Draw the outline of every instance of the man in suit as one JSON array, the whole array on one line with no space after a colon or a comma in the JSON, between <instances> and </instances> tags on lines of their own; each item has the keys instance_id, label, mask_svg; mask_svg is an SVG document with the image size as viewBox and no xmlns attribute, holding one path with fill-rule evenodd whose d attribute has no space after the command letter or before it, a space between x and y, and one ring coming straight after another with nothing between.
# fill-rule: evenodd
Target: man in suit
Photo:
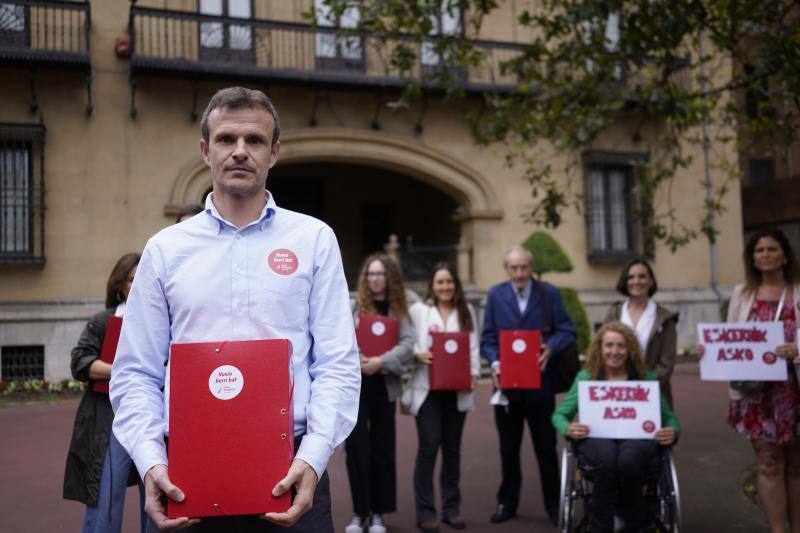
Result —
<instances>
[{"instance_id":1,"label":"man in suit","mask_svg":"<svg viewBox=\"0 0 800 533\"><path fill-rule=\"evenodd\" d=\"M505 255L504 265L509 281L492 286L488 291L481 340L481 353L491 364L495 387L501 371L499 357L498 339L500 330L542 330L542 346L540 365L543 371L540 390L502 390L506 401L494 402L495 418L500 444L502 471L502 481L497 494L497 508L489 520L494 523L504 522L516 515L521 485L520 448L525 420L529 427L539 468L545 508L551 521L557 525L559 502L559 479L556 449L556 434L550 420L555 407L555 397L549 374L546 370L548 361L556 358L575 338L574 327L562 303L558 289L552 285L532 279L534 257L526 248L516 245Z\"/></svg>"}]
</instances>

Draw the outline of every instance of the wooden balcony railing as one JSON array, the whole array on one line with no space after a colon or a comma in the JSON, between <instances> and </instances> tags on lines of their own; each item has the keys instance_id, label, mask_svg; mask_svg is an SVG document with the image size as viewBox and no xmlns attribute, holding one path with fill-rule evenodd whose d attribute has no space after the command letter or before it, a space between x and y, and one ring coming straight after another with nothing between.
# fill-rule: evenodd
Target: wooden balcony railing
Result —
<instances>
[{"instance_id":1,"label":"wooden balcony railing","mask_svg":"<svg viewBox=\"0 0 800 533\"><path fill-rule=\"evenodd\" d=\"M434 40L421 46L405 38L385 44L372 35L338 36L335 28L315 27L308 24L207 15L194 12L163 10L132 5L130 14L131 60L134 73L187 76L187 77L265 79L272 83L301 84L319 86L361 88L368 87L399 88L405 85L399 73L391 67L389 60L393 48L402 44L417 51L417 63L412 70L411 76L424 82L439 68L440 58L434 50ZM521 48L518 44L486 41L474 41L485 57L481 67L457 73L467 92L509 89L514 86L515 76L501 73L500 64L520 53Z\"/></svg>"},{"instance_id":2,"label":"wooden balcony railing","mask_svg":"<svg viewBox=\"0 0 800 533\"><path fill-rule=\"evenodd\" d=\"M0 65L20 65L29 67L48 66L60 68L90 69L90 36L91 16L89 1L78 2L62 0L3 0L0 4Z\"/></svg>"}]
</instances>

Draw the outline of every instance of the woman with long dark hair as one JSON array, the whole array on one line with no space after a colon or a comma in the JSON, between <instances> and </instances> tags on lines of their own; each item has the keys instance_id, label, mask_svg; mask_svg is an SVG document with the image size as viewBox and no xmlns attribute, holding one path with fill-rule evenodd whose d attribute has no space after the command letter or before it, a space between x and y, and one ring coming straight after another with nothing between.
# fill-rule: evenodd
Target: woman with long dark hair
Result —
<instances>
[{"instance_id":1,"label":"woman with long dark hair","mask_svg":"<svg viewBox=\"0 0 800 533\"><path fill-rule=\"evenodd\" d=\"M737 433L749 438L756 455L758 467L758 493L772 533L785 532L785 522L788 516L791 532L800 531L800 406L800 391L795 363L800 364L795 338L800 310L800 266L786 236L778 229L766 229L751 235L743 254L746 282L735 287L728 308L727 321L736 323L778 321L783 322L785 343L777 347L776 352L789 365L788 380L781 382L734 382L729 390L730 399L727 420ZM699 345L698 350L702 356L703 347Z\"/></svg>"},{"instance_id":2,"label":"woman with long dark hair","mask_svg":"<svg viewBox=\"0 0 800 533\"><path fill-rule=\"evenodd\" d=\"M440 263L433 268L426 299L413 305L410 310L416 331L416 361L411 380L411 401L409 410L416 418L419 445L414 470L414 486L417 522L420 530L426 533L438 531L437 513L434 497L433 476L437 456L440 449L442 453L441 481L442 521L455 529L464 529L466 525L460 511L461 496L459 486L461 441L466 412L475 409L474 391L480 372L479 346L474 309L467 301L460 282L453 269L447 263ZM469 331L471 387L463 391L429 390L429 366L434 358L429 350L430 334L434 332L456 332Z\"/></svg>"},{"instance_id":3,"label":"woman with long dark hair","mask_svg":"<svg viewBox=\"0 0 800 533\"><path fill-rule=\"evenodd\" d=\"M578 411L578 382L590 380L622 381L633 380L657 380L656 374L645 370L640 343L633 331L620 322L608 322L601 327L590 342L584 369L580 371L563 401L552 414L552 423L558 432L576 443L577 453L581 461L591 469L593 482L592 498L589 507L590 527L592 532L609 533L614 532L614 513L618 508L626 524L626 532L648 531L646 508L643 496L642 485L647 465L658 452L658 445L669 446L677 440L679 425L663 395L661 397L661 429L656 431L653 440L592 438L591 427L573 420Z\"/></svg>"},{"instance_id":4,"label":"woman with long dark hair","mask_svg":"<svg viewBox=\"0 0 800 533\"><path fill-rule=\"evenodd\" d=\"M653 301L652 296L658 291L658 285L652 268L646 260L640 258L630 261L623 269L615 289L626 299L612 304L605 318L605 322L620 321L634 331L642 348L646 369L655 373L659 379L661 391L671 406L673 405L670 381L677 355L677 330L678 314Z\"/></svg>"},{"instance_id":5,"label":"woman with long dark hair","mask_svg":"<svg viewBox=\"0 0 800 533\"><path fill-rule=\"evenodd\" d=\"M78 408L66 464L63 494L63 498L80 501L86 505L82 527L82 533L106 533L121 531L126 487L139 484L141 532L146 530L146 515L143 509L143 488L133 462L111 431L114 414L107 393L96 392L93 387L95 380L110 380L112 368L110 364L99 359L109 316L123 317L126 303L140 258L139 253L129 253L120 258L111 272L106 287L105 309L91 317L71 354L71 374L76 379L88 383Z\"/></svg>"},{"instance_id":6,"label":"woman with long dark hair","mask_svg":"<svg viewBox=\"0 0 800 533\"><path fill-rule=\"evenodd\" d=\"M395 420L396 400L401 394L400 377L413 358L413 327L409 318L403 279L396 263L385 254L373 254L365 260L358 279L357 298L354 315L377 315L393 317L399 321L397 344L383 354L375 357L361 356L362 381L357 423L345 443L346 461L353 503L354 516L345 529L345 533L361 533L367 524L369 533L385 533L384 515L396 511L396 451Z\"/></svg>"}]
</instances>

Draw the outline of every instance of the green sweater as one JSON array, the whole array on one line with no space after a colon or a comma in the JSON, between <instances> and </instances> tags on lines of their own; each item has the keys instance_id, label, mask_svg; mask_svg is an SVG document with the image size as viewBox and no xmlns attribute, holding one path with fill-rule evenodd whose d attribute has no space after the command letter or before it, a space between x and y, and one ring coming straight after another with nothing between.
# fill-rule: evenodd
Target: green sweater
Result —
<instances>
[{"instance_id":1,"label":"green sweater","mask_svg":"<svg viewBox=\"0 0 800 533\"><path fill-rule=\"evenodd\" d=\"M577 375L572 385L561 404L556 408L551 417L552 424L560 434L565 436L568 428L572 420L578 412L578 381L590 381L590 373L586 370L581 370ZM661 394L661 419L662 427L673 427L676 432L676 443L680 428L679 423L664 396ZM658 379L655 373L649 372L645 372L644 380L656 381Z\"/></svg>"}]
</instances>

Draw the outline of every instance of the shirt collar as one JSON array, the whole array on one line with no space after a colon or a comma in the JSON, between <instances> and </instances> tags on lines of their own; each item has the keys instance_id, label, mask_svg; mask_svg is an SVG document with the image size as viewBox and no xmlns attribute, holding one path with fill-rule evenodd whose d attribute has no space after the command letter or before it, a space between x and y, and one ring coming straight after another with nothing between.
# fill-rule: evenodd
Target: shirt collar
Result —
<instances>
[{"instance_id":1,"label":"shirt collar","mask_svg":"<svg viewBox=\"0 0 800 533\"><path fill-rule=\"evenodd\" d=\"M530 278L521 292L517 288L512 281L512 287L516 296L521 299L526 299L530 296L532 285Z\"/></svg>"},{"instance_id":2,"label":"shirt collar","mask_svg":"<svg viewBox=\"0 0 800 533\"><path fill-rule=\"evenodd\" d=\"M253 226L257 226L262 231L266 226L274 217L278 209L273 196L270 192L265 190L265 195L266 203L257 220L254 221L242 228L238 228L233 224L222 217L218 211L212 200L213 192L208 194L205 201L205 211L211 218L212 223L214 223L217 234L221 233L222 230L226 224L235 232Z\"/></svg>"}]
</instances>

